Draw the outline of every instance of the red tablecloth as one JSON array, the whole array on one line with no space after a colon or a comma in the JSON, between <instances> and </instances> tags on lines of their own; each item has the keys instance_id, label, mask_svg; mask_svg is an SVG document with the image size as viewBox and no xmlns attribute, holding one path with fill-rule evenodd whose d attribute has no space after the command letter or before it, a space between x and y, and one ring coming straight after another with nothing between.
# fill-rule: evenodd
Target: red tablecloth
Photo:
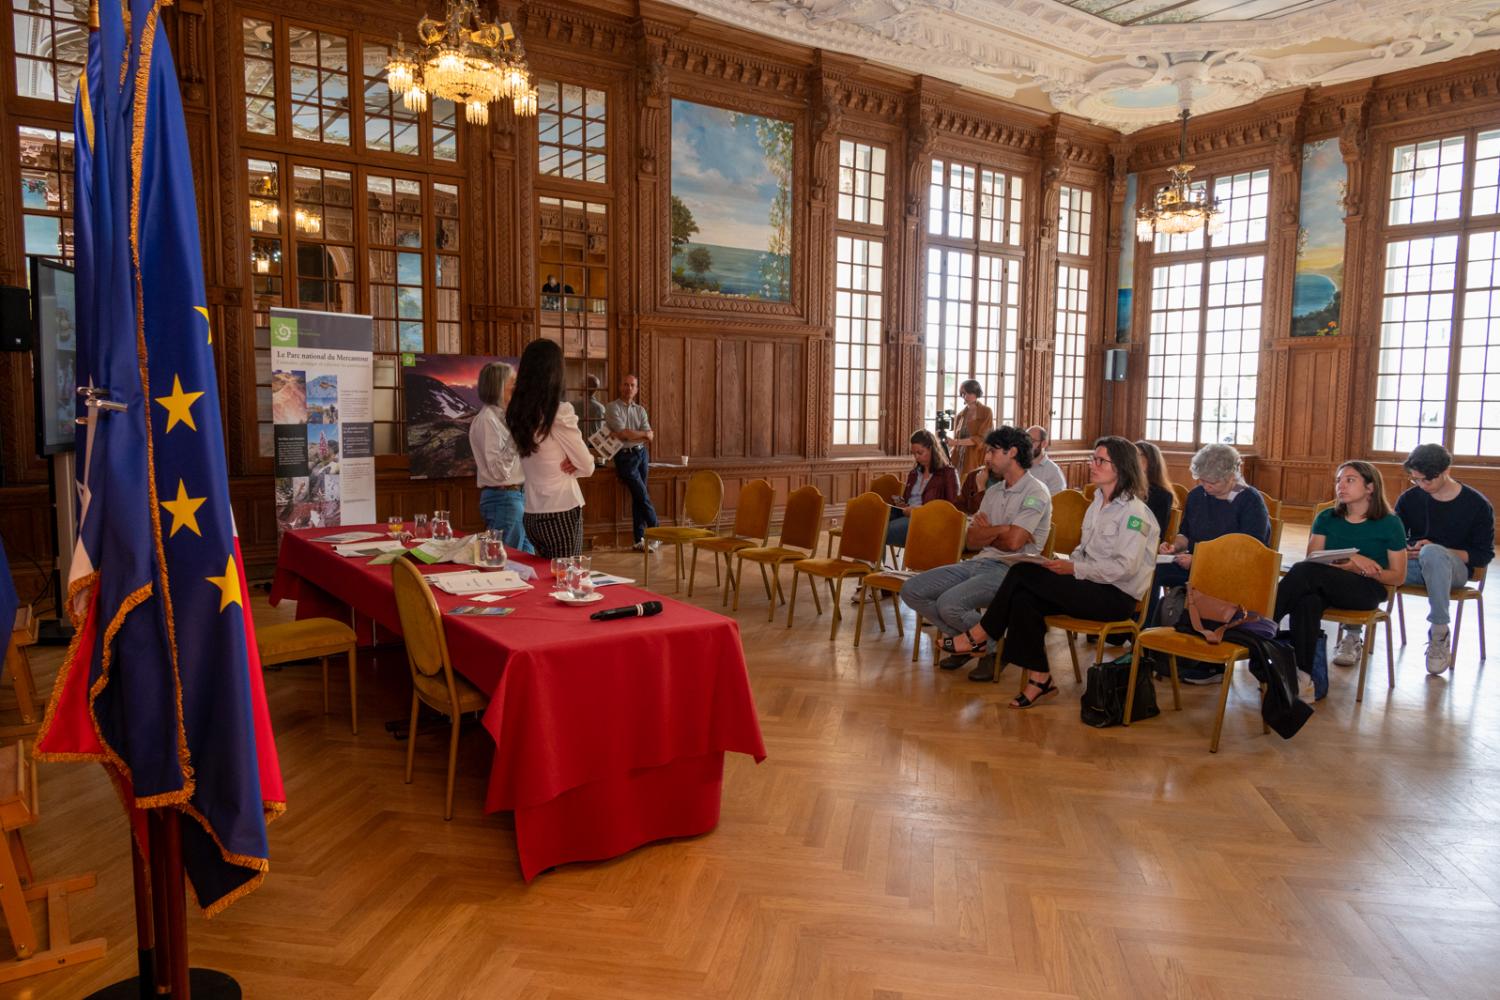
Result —
<instances>
[{"instance_id":1,"label":"red tablecloth","mask_svg":"<svg viewBox=\"0 0 1500 1000\"><path fill-rule=\"evenodd\" d=\"M491 697L483 720L496 745L485 809L514 811L518 853L525 879L560 863L613 857L653 840L708 832L718 821L723 754L728 750L765 758L736 623L732 619L625 584L603 588L604 600L587 607L568 607L548 597L553 578L545 561L513 554L539 571L532 588L499 602L517 610L503 618L443 616L453 667ZM270 600L296 599L298 619L325 615L349 621L349 609L399 636L400 630L389 566L371 566L368 559L342 557L314 538L358 526L286 532L283 538ZM593 609L660 599L665 609L656 617L597 622L588 618ZM443 610L466 601L434 589L436 600ZM469 569L445 564L423 569L428 573Z\"/></svg>"}]
</instances>

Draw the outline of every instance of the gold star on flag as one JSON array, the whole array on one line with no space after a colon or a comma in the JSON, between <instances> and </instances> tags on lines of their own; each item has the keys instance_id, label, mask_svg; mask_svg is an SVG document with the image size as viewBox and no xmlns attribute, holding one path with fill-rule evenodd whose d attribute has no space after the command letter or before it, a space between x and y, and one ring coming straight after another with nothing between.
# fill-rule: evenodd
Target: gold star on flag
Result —
<instances>
[{"instance_id":1,"label":"gold star on flag","mask_svg":"<svg viewBox=\"0 0 1500 1000\"><path fill-rule=\"evenodd\" d=\"M172 500L163 500L160 505L173 515L174 522L168 537L174 537L178 530L185 527L201 537L201 533L196 518L196 512L206 502L206 498L192 498L187 494L184 481L180 479L176 498Z\"/></svg>"},{"instance_id":2,"label":"gold star on flag","mask_svg":"<svg viewBox=\"0 0 1500 1000\"><path fill-rule=\"evenodd\" d=\"M207 329L207 343L212 345L212 338L211 323L208 310L204 307L200 306L193 306L194 310L201 314L205 320L205 324Z\"/></svg>"},{"instance_id":3,"label":"gold star on flag","mask_svg":"<svg viewBox=\"0 0 1500 1000\"><path fill-rule=\"evenodd\" d=\"M166 432L170 432L180 421L196 432L196 426L191 413L191 406L205 393L201 392L186 393L182 390L179 377L174 375L173 390L170 395L156 398L158 404L164 406L168 413Z\"/></svg>"},{"instance_id":4,"label":"gold star on flag","mask_svg":"<svg viewBox=\"0 0 1500 1000\"><path fill-rule=\"evenodd\" d=\"M232 604L240 604L243 608L237 567L232 556L227 559L225 574L219 577L211 577L205 578L221 590L221 597L220 612L224 611Z\"/></svg>"}]
</instances>

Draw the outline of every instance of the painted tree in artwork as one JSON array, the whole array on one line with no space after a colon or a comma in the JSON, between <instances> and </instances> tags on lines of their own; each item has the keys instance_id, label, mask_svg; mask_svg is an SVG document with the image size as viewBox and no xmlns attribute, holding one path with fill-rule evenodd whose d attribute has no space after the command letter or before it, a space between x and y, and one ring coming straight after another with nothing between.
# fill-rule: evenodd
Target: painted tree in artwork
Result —
<instances>
[{"instance_id":1,"label":"painted tree in artwork","mask_svg":"<svg viewBox=\"0 0 1500 1000\"><path fill-rule=\"evenodd\" d=\"M674 257L684 250L692 235L699 232L699 227L695 220L691 211L681 199L674 194L671 198L671 252Z\"/></svg>"},{"instance_id":2,"label":"painted tree in artwork","mask_svg":"<svg viewBox=\"0 0 1500 1000\"><path fill-rule=\"evenodd\" d=\"M791 122L759 116L735 114L733 120L738 127L753 128L764 155L766 167L776 182L777 192L769 207L768 220L771 232L767 248L768 254L761 265L762 293L768 299L784 301L790 299L792 206L791 194L793 167L793 126Z\"/></svg>"},{"instance_id":3,"label":"painted tree in artwork","mask_svg":"<svg viewBox=\"0 0 1500 1000\"><path fill-rule=\"evenodd\" d=\"M698 246L689 251L686 256L686 263L687 269L693 272L701 282L703 275L712 270L712 254L706 247Z\"/></svg>"}]
</instances>

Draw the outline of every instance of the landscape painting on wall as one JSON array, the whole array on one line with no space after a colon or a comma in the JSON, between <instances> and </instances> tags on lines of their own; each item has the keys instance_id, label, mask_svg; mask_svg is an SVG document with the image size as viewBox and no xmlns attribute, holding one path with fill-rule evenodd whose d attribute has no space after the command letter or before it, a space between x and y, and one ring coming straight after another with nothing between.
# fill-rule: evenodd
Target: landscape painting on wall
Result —
<instances>
[{"instance_id":1,"label":"landscape painting on wall","mask_svg":"<svg viewBox=\"0 0 1500 1000\"><path fill-rule=\"evenodd\" d=\"M415 479L475 476L476 468L468 437L469 425L481 407L477 385L479 373L488 362L499 359L489 357L435 354L415 354L403 373L406 443L411 477Z\"/></svg>"},{"instance_id":2,"label":"landscape painting on wall","mask_svg":"<svg viewBox=\"0 0 1500 1000\"><path fill-rule=\"evenodd\" d=\"M789 302L791 297L793 123L674 99L672 103L671 202L671 271L674 292L731 299Z\"/></svg>"},{"instance_id":3,"label":"landscape painting on wall","mask_svg":"<svg viewBox=\"0 0 1500 1000\"><path fill-rule=\"evenodd\" d=\"M1291 336L1331 336L1341 333L1340 313L1345 241L1343 202L1347 173L1337 140L1324 140L1305 144L1303 150L1300 221L1291 322Z\"/></svg>"}]
</instances>

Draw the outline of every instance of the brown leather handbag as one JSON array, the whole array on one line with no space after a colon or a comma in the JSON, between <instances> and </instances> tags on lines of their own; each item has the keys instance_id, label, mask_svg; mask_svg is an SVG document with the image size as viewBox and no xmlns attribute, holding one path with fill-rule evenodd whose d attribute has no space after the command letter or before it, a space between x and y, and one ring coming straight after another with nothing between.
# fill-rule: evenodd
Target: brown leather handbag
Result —
<instances>
[{"instance_id":1,"label":"brown leather handbag","mask_svg":"<svg viewBox=\"0 0 1500 1000\"><path fill-rule=\"evenodd\" d=\"M1187 590L1187 610L1192 627L1211 645L1217 645L1222 641L1224 633L1230 629L1261 620L1262 616L1237 604L1211 595L1189 586ZM1210 623L1217 627L1209 628Z\"/></svg>"}]
</instances>

